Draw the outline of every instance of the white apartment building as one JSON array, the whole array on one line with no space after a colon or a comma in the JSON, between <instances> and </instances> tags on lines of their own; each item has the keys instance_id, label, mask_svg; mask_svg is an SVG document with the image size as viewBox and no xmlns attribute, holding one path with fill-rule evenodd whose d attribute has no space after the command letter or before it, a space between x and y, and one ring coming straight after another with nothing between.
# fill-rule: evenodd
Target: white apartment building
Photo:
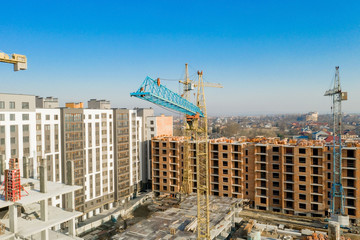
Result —
<instances>
[{"instance_id":1,"label":"white apartment building","mask_svg":"<svg viewBox=\"0 0 360 240\"><path fill-rule=\"evenodd\" d=\"M39 168L42 157L47 160L48 177L48 181L61 182L61 138L60 109L36 108L38 105L48 107L48 105L40 104L40 102L45 103L44 99L36 97L32 95L12 94L0 94L0 155L4 165L4 169L8 168L8 162L10 158L19 158L20 168L22 176L37 178L39 177ZM52 205L61 207L61 199L58 195L51 200ZM56 108L56 104L51 106Z\"/></svg>"},{"instance_id":2,"label":"white apartment building","mask_svg":"<svg viewBox=\"0 0 360 240\"><path fill-rule=\"evenodd\" d=\"M140 191L140 184L142 180L141 172L142 170L142 160L141 156L142 148L141 142L142 126L142 118L137 116L137 110L129 110L129 125L130 123L129 130L129 142L130 176L130 192L134 194Z\"/></svg>"},{"instance_id":3,"label":"white apartment building","mask_svg":"<svg viewBox=\"0 0 360 240\"><path fill-rule=\"evenodd\" d=\"M103 208L108 209L113 207L114 197L114 175L113 132L113 110L107 109L84 109L83 112L84 116L85 136L85 212L88 214L83 219L91 217L101 212Z\"/></svg>"},{"instance_id":4,"label":"white apartment building","mask_svg":"<svg viewBox=\"0 0 360 240\"><path fill-rule=\"evenodd\" d=\"M18 158L19 160L21 172L23 172L23 165L24 163L23 158L28 159L31 176L37 177L37 162L33 159L37 159L36 138L36 125L35 102L35 96L18 94L0 94L0 150L1 162L3 166L1 172L8 167L9 158Z\"/></svg>"}]
</instances>

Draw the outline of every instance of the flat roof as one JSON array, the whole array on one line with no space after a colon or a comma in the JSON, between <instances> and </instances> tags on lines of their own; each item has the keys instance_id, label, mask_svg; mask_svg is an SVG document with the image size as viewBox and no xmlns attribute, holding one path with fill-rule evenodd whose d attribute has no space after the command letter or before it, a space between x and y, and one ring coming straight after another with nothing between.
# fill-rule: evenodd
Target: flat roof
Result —
<instances>
[{"instance_id":1,"label":"flat roof","mask_svg":"<svg viewBox=\"0 0 360 240\"><path fill-rule=\"evenodd\" d=\"M52 206L48 206L48 221L43 221L39 219L27 220L25 218L19 217L17 218L18 224L18 228L15 235L25 238L40 232L46 229L53 227L77 217L78 217L84 214L82 212L74 211L75 212L66 211L60 208ZM0 222L4 223L7 228L9 228L9 219L1 219ZM34 204L39 210L40 210L40 204Z\"/></svg>"}]
</instances>

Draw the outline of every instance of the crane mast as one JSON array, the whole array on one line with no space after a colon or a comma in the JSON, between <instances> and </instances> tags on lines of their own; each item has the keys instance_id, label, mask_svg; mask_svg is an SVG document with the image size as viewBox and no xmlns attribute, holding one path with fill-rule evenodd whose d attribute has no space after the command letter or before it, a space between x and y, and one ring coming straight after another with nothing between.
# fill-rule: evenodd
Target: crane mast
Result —
<instances>
[{"instance_id":1,"label":"crane mast","mask_svg":"<svg viewBox=\"0 0 360 240\"><path fill-rule=\"evenodd\" d=\"M192 173L190 165L191 164L190 153L190 144L189 142L192 137L192 132L189 125L187 121L187 116L188 115L184 114L184 131L183 133L185 137L183 144L184 149L183 154L183 161L184 165L183 169L182 180L180 191L181 196L182 195L187 195L191 193L192 191ZM194 88L189 78L188 71L188 64L185 64L185 78L183 82L181 81L178 81L183 84L183 92L182 97L188 101L190 102L190 91Z\"/></svg>"},{"instance_id":2,"label":"crane mast","mask_svg":"<svg viewBox=\"0 0 360 240\"><path fill-rule=\"evenodd\" d=\"M342 115L341 102L347 100L347 92L342 92L340 83L339 72L339 68L337 65L335 68L335 76L334 85L333 89L327 90L324 95L332 97L333 139L333 144L332 148L333 152L333 181L331 191L331 212L332 218L338 218L345 215L344 206L344 200L345 196L344 191L342 184L342 141L341 137L342 133Z\"/></svg>"},{"instance_id":3,"label":"crane mast","mask_svg":"<svg viewBox=\"0 0 360 240\"><path fill-rule=\"evenodd\" d=\"M197 105L204 114L204 118L195 118L193 123L195 135L196 153L197 179L197 212L198 216L197 223L197 239L210 239L210 222L209 195L209 169L208 146L208 134L207 117L206 104L204 91L203 72L198 70L198 76L197 101Z\"/></svg>"},{"instance_id":4,"label":"crane mast","mask_svg":"<svg viewBox=\"0 0 360 240\"><path fill-rule=\"evenodd\" d=\"M144 81L138 90L129 95L169 108L185 115L185 134L188 138L184 143L184 168L183 179L180 192L186 195L192 191L192 175L190 165L190 143L195 144L196 163L197 213L197 239L210 239L210 220L209 197L209 169L208 146L208 133L206 105L204 87L213 87L222 88L221 84L203 83L203 71L198 71L198 80L196 84L194 81L189 80L187 67L186 63L185 79L179 83L184 83L183 94L179 95L162 85L159 78L156 81L148 77ZM190 92L196 87L197 90L196 104L190 103Z\"/></svg>"}]
</instances>

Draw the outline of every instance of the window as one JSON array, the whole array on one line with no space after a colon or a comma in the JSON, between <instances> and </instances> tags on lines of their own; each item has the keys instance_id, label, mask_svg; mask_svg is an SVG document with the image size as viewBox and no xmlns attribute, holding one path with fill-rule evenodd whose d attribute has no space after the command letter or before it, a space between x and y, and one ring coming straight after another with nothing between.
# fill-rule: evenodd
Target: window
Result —
<instances>
[{"instance_id":1,"label":"window","mask_svg":"<svg viewBox=\"0 0 360 240\"><path fill-rule=\"evenodd\" d=\"M154 128L152 127L151 126L150 131L154 131Z\"/></svg>"},{"instance_id":2,"label":"window","mask_svg":"<svg viewBox=\"0 0 360 240\"><path fill-rule=\"evenodd\" d=\"M28 132L29 130L29 125L23 125L23 132Z\"/></svg>"},{"instance_id":3,"label":"window","mask_svg":"<svg viewBox=\"0 0 360 240\"><path fill-rule=\"evenodd\" d=\"M223 170L223 174L228 174L228 170L224 169Z\"/></svg>"},{"instance_id":4,"label":"window","mask_svg":"<svg viewBox=\"0 0 360 240\"><path fill-rule=\"evenodd\" d=\"M273 152L279 152L279 147L273 147Z\"/></svg>"},{"instance_id":5,"label":"window","mask_svg":"<svg viewBox=\"0 0 360 240\"><path fill-rule=\"evenodd\" d=\"M223 188L223 190L227 191L228 190L228 186L224 185Z\"/></svg>"},{"instance_id":6,"label":"window","mask_svg":"<svg viewBox=\"0 0 360 240\"><path fill-rule=\"evenodd\" d=\"M299 199L304 200L306 200L306 195L304 194L299 194Z\"/></svg>"},{"instance_id":7,"label":"window","mask_svg":"<svg viewBox=\"0 0 360 240\"><path fill-rule=\"evenodd\" d=\"M16 141L15 137L11 137L11 144L15 144L16 142Z\"/></svg>"},{"instance_id":8,"label":"window","mask_svg":"<svg viewBox=\"0 0 360 240\"><path fill-rule=\"evenodd\" d=\"M30 137L27 136L23 137L23 141L24 143L28 143L29 142L29 138Z\"/></svg>"},{"instance_id":9,"label":"window","mask_svg":"<svg viewBox=\"0 0 360 240\"><path fill-rule=\"evenodd\" d=\"M279 199L273 199L273 204L279 204L280 203Z\"/></svg>"},{"instance_id":10,"label":"window","mask_svg":"<svg viewBox=\"0 0 360 240\"><path fill-rule=\"evenodd\" d=\"M273 182L273 187L279 187L280 183L279 185L279 182Z\"/></svg>"},{"instance_id":11,"label":"window","mask_svg":"<svg viewBox=\"0 0 360 240\"><path fill-rule=\"evenodd\" d=\"M279 161L279 156L277 155L273 155L272 160L275 161Z\"/></svg>"},{"instance_id":12,"label":"window","mask_svg":"<svg viewBox=\"0 0 360 240\"><path fill-rule=\"evenodd\" d=\"M279 164L273 164L273 169L279 169Z\"/></svg>"},{"instance_id":13,"label":"window","mask_svg":"<svg viewBox=\"0 0 360 240\"><path fill-rule=\"evenodd\" d=\"M279 173L273 173L273 178L279 178Z\"/></svg>"},{"instance_id":14,"label":"window","mask_svg":"<svg viewBox=\"0 0 360 240\"><path fill-rule=\"evenodd\" d=\"M29 109L29 102L22 102L22 109Z\"/></svg>"},{"instance_id":15,"label":"window","mask_svg":"<svg viewBox=\"0 0 360 240\"><path fill-rule=\"evenodd\" d=\"M223 166L228 166L228 162L227 161L223 161Z\"/></svg>"},{"instance_id":16,"label":"window","mask_svg":"<svg viewBox=\"0 0 360 240\"><path fill-rule=\"evenodd\" d=\"M50 120L50 115L46 115L46 120Z\"/></svg>"},{"instance_id":17,"label":"window","mask_svg":"<svg viewBox=\"0 0 360 240\"><path fill-rule=\"evenodd\" d=\"M22 114L22 120L29 120L29 114Z\"/></svg>"},{"instance_id":18,"label":"window","mask_svg":"<svg viewBox=\"0 0 360 240\"><path fill-rule=\"evenodd\" d=\"M0 109L4 109L5 107L5 102L4 101L0 101Z\"/></svg>"},{"instance_id":19,"label":"window","mask_svg":"<svg viewBox=\"0 0 360 240\"><path fill-rule=\"evenodd\" d=\"M273 190L273 195L275 196L279 196L280 194L279 190Z\"/></svg>"},{"instance_id":20,"label":"window","mask_svg":"<svg viewBox=\"0 0 360 240\"><path fill-rule=\"evenodd\" d=\"M10 128L10 132L15 132L16 128L16 126L15 125L11 125Z\"/></svg>"},{"instance_id":21,"label":"window","mask_svg":"<svg viewBox=\"0 0 360 240\"><path fill-rule=\"evenodd\" d=\"M304 148L299 148L299 154L306 154L306 149Z\"/></svg>"},{"instance_id":22,"label":"window","mask_svg":"<svg viewBox=\"0 0 360 240\"><path fill-rule=\"evenodd\" d=\"M227 153L223 153L223 158L228 158L228 154Z\"/></svg>"},{"instance_id":23,"label":"window","mask_svg":"<svg viewBox=\"0 0 360 240\"><path fill-rule=\"evenodd\" d=\"M58 120L58 115L54 115L54 120Z\"/></svg>"},{"instance_id":24,"label":"window","mask_svg":"<svg viewBox=\"0 0 360 240\"><path fill-rule=\"evenodd\" d=\"M223 177L225 178L222 179L224 180L222 181L227 183L228 182L228 178Z\"/></svg>"},{"instance_id":25,"label":"window","mask_svg":"<svg viewBox=\"0 0 360 240\"><path fill-rule=\"evenodd\" d=\"M9 103L9 108L11 109L15 109L15 102L11 101Z\"/></svg>"},{"instance_id":26,"label":"window","mask_svg":"<svg viewBox=\"0 0 360 240\"><path fill-rule=\"evenodd\" d=\"M228 146L227 145L223 145L223 150L228 150Z\"/></svg>"},{"instance_id":27,"label":"window","mask_svg":"<svg viewBox=\"0 0 360 240\"><path fill-rule=\"evenodd\" d=\"M304 167L299 167L299 172L306 172L306 168Z\"/></svg>"},{"instance_id":28,"label":"window","mask_svg":"<svg viewBox=\"0 0 360 240\"><path fill-rule=\"evenodd\" d=\"M0 145L5 145L5 138L1 138L0 141Z\"/></svg>"},{"instance_id":29,"label":"window","mask_svg":"<svg viewBox=\"0 0 360 240\"><path fill-rule=\"evenodd\" d=\"M299 185L299 190L304 191L306 191L306 185Z\"/></svg>"},{"instance_id":30,"label":"window","mask_svg":"<svg viewBox=\"0 0 360 240\"><path fill-rule=\"evenodd\" d=\"M248 167L246 165L245 169L247 173L248 171Z\"/></svg>"},{"instance_id":31,"label":"window","mask_svg":"<svg viewBox=\"0 0 360 240\"><path fill-rule=\"evenodd\" d=\"M10 121L15 121L15 114L10 114Z\"/></svg>"},{"instance_id":32,"label":"window","mask_svg":"<svg viewBox=\"0 0 360 240\"><path fill-rule=\"evenodd\" d=\"M0 133L5 133L5 126L0 126Z\"/></svg>"},{"instance_id":33,"label":"window","mask_svg":"<svg viewBox=\"0 0 360 240\"><path fill-rule=\"evenodd\" d=\"M299 208L302 209L306 209L306 204L303 203L299 203Z\"/></svg>"},{"instance_id":34,"label":"window","mask_svg":"<svg viewBox=\"0 0 360 240\"><path fill-rule=\"evenodd\" d=\"M299 159L299 163L306 163L306 158L300 157Z\"/></svg>"},{"instance_id":35,"label":"window","mask_svg":"<svg viewBox=\"0 0 360 240\"><path fill-rule=\"evenodd\" d=\"M150 121L150 124L153 125L154 125L154 121Z\"/></svg>"},{"instance_id":36,"label":"window","mask_svg":"<svg viewBox=\"0 0 360 240\"><path fill-rule=\"evenodd\" d=\"M36 120L41 120L41 115L42 114L38 113L36 115Z\"/></svg>"},{"instance_id":37,"label":"window","mask_svg":"<svg viewBox=\"0 0 360 240\"><path fill-rule=\"evenodd\" d=\"M0 114L0 121L5 121L5 115L4 114Z\"/></svg>"}]
</instances>

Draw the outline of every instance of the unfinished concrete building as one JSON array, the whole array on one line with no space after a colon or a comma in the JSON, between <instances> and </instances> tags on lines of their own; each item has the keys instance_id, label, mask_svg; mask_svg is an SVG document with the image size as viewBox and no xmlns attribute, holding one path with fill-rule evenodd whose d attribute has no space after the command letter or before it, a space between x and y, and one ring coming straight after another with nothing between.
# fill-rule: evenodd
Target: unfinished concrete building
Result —
<instances>
[{"instance_id":1,"label":"unfinished concrete building","mask_svg":"<svg viewBox=\"0 0 360 240\"><path fill-rule=\"evenodd\" d=\"M306 216L321 217L329 215L330 195L332 180L332 148L319 141L303 141L299 142L274 139L243 139L233 140L222 138L209 141L210 182L211 194L217 196L250 199L253 207L262 210L268 210L290 214ZM179 192L181 181L183 153L182 138L176 137L160 137L153 139L152 145L153 189L156 194L168 193L175 196ZM352 222L360 221L360 179L360 145L356 143L347 143L342 152L343 162L342 179L345 192L345 213L349 215ZM196 170L194 152L194 145L191 145L192 153L193 191L196 191Z\"/></svg>"},{"instance_id":2,"label":"unfinished concrete building","mask_svg":"<svg viewBox=\"0 0 360 240\"><path fill-rule=\"evenodd\" d=\"M151 217L140 222L130 227L123 233L114 236L112 239L123 240L136 240L175 239L197 239L197 235L196 231L197 227L197 198L195 194L192 194L183 201L178 208L170 208L163 212L156 212ZM235 199L211 196L210 199L210 225L211 229L210 233L211 239L226 239L235 226L235 223L239 223L241 220L238 215L242 209L243 205L246 201L242 199Z\"/></svg>"}]
</instances>

